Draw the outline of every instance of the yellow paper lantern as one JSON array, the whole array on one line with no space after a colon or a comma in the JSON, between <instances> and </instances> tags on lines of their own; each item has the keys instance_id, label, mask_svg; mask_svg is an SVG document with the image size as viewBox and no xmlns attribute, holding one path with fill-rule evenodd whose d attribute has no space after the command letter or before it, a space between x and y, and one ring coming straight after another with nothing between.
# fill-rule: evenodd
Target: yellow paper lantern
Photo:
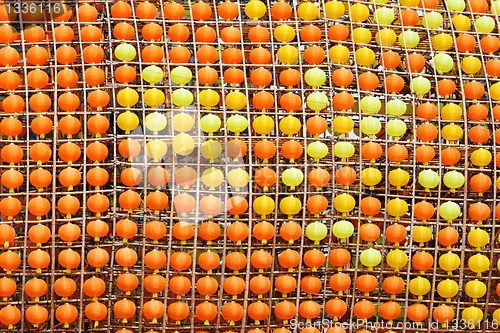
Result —
<instances>
[{"instance_id":1,"label":"yellow paper lantern","mask_svg":"<svg viewBox=\"0 0 500 333\"><path fill-rule=\"evenodd\" d=\"M450 11L455 11L462 12L465 8L466 5L464 0L447 0L446 2L447 6Z\"/></svg>"},{"instance_id":2,"label":"yellow paper lantern","mask_svg":"<svg viewBox=\"0 0 500 333\"><path fill-rule=\"evenodd\" d=\"M498 82L493 84L490 87L490 92L489 90L490 96L493 100L498 101L500 100L500 85Z\"/></svg>"},{"instance_id":3,"label":"yellow paper lantern","mask_svg":"<svg viewBox=\"0 0 500 333\"><path fill-rule=\"evenodd\" d=\"M192 75L192 73L190 69L184 66L178 66L173 69L170 74L170 77L173 82L178 85L184 85L191 81Z\"/></svg>"},{"instance_id":4,"label":"yellow paper lantern","mask_svg":"<svg viewBox=\"0 0 500 333\"><path fill-rule=\"evenodd\" d=\"M498 309L493 312L493 322L498 323L500 323L500 309Z\"/></svg>"},{"instance_id":5,"label":"yellow paper lantern","mask_svg":"<svg viewBox=\"0 0 500 333\"><path fill-rule=\"evenodd\" d=\"M284 64L289 65L294 63L298 60L298 56L299 54L297 48L291 45L284 45L278 49L277 56L278 56L278 60Z\"/></svg>"},{"instance_id":6,"label":"yellow paper lantern","mask_svg":"<svg viewBox=\"0 0 500 333\"><path fill-rule=\"evenodd\" d=\"M420 246L424 246L424 243L429 242L432 238L433 233L431 229L427 227L421 226L417 226L412 229L412 238L414 242L419 243Z\"/></svg>"},{"instance_id":7,"label":"yellow paper lantern","mask_svg":"<svg viewBox=\"0 0 500 333\"><path fill-rule=\"evenodd\" d=\"M489 240L489 233L482 229L475 229L471 231L467 234L467 239L470 245L474 247L479 251L480 251L482 247L488 244Z\"/></svg>"},{"instance_id":8,"label":"yellow paper lantern","mask_svg":"<svg viewBox=\"0 0 500 333\"><path fill-rule=\"evenodd\" d=\"M438 186L440 182L440 178L437 172L434 171L429 169L427 169L419 173L418 180L420 184L424 187L426 192L430 192L430 188L434 188Z\"/></svg>"},{"instance_id":9,"label":"yellow paper lantern","mask_svg":"<svg viewBox=\"0 0 500 333\"><path fill-rule=\"evenodd\" d=\"M451 298L455 297L457 294L459 289L458 288L458 284L455 280L447 279L440 282L437 287L437 291L440 296L447 299L446 302L451 302Z\"/></svg>"},{"instance_id":10,"label":"yellow paper lantern","mask_svg":"<svg viewBox=\"0 0 500 333\"><path fill-rule=\"evenodd\" d=\"M452 57L445 53L439 52L433 58L434 62L434 66L438 73L441 74L445 73L449 71L453 68L454 62Z\"/></svg>"},{"instance_id":11,"label":"yellow paper lantern","mask_svg":"<svg viewBox=\"0 0 500 333\"><path fill-rule=\"evenodd\" d=\"M395 43L397 38L396 34L392 29L386 28L385 28L376 33L375 38L377 44L383 46L387 47L391 46Z\"/></svg>"},{"instance_id":12,"label":"yellow paper lantern","mask_svg":"<svg viewBox=\"0 0 500 333\"><path fill-rule=\"evenodd\" d=\"M307 105L310 109L315 111L318 112L324 109L328 106L328 98L325 93L317 91L313 91L315 92L310 93L307 98L306 101Z\"/></svg>"},{"instance_id":13,"label":"yellow paper lantern","mask_svg":"<svg viewBox=\"0 0 500 333\"><path fill-rule=\"evenodd\" d=\"M382 257L380 251L373 248L368 248L370 249L363 250L360 255L360 260L363 265L367 267L369 271L373 271L373 268L381 263L381 259Z\"/></svg>"},{"instance_id":14,"label":"yellow paper lantern","mask_svg":"<svg viewBox=\"0 0 500 333\"><path fill-rule=\"evenodd\" d=\"M279 42L283 43L287 43L292 41L295 37L295 29L287 24L283 24L275 28L274 32L274 36Z\"/></svg>"},{"instance_id":15,"label":"yellow paper lantern","mask_svg":"<svg viewBox=\"0 0 500 333\"><path fill-rule=\"evenodd\" d=\"M494 1L493 1L490 9L491 11L491 13L498 15L500 14L500 1L498 0Z\"/></svg>"},{"instance_id":16,"label":"yellow paper lantern","mask_svg":"<svg viewBox=\"0 0 500 333\"><path fill-rule=\"evenodd\" d=\"M371 138L376 134L380 132L381 128L381 123L379 119L371 116L367 117L363 117L362 121L361 122L361 132L367 135Z\"/></svg>"},{"instance_id":17,"label":"yellow paper lantern","mask_svg":"<svg viewBox=\"0 0 500 333\"><path fill-rule=\"evenodd\" d=\"M214 159L218 158L221 154L222 152L222 148L221 144L217 141L211 139L204 142L200 145L200 152L203 157L210 160L210 163L214 163Z\"/></svg>"},{"instance_id":18,"label":"yellow paper lantern","mask_svg":"<svg viewBox=\"0 0 500 333\"><path fill-rule=\"evenodd\" d=\"M389 135L397 139L405 133L407 129L406 123L400 119L393 119L388 122L386 126L388 135Z\"/></svg>"},{"instance_id":19,"label":"yellow paper lantern","mask_svg":"<svg viewBox=\"0 0 500 333\"><path fill-rule=\"evenodd\" d=\"M470 18L464 15L454 15L452 19L452 22L456 30L460 32L465 32L469 30L471 26L471 23Z\"/></svg>"},{"instance_id":20,"label":"yellow paper lantern","mask_svg":"<svg viewBox=\"0 0 500 333\"><path fill-rule=\"evenodd\" d=\"M410 179L408 172L399 168L393 170L389 172L389 177L388 177L390 185L396 186L397 190L399 190L403 187L407 185Z\"/></svg>"},{"instance_id":21,"label":"yellow paper lantern","mask_svg":"<svg viewBox=\"0 0 500 333\"><path fill-rule=\"evenodd\" d=\"M477 19L476 18L475 24L476 28L479 33L490 33L494 30L495 26L495 21L492 17L488 16L482 16Z\"/></svg>"},{"instance_id":22,"label":"yellow paper lantern","mask_svg":"<svg viewBox=\"0 0 500 333\"><path fill-rule=\"evenodd\" d=\"M380 99L376 97L368 95L368 96L363 97L360 102L360 108L362 112L371 114L378 113L380 110L382 105Z\"/></svg>"},{"instance_id":23,"label":"yellow paper lantern","mask_svg":"<svg viewBox=\"0 0 500 333\"><path fill-rule=\"evenodd\" d=\"M473 302L477 302L477 299L482 297L486 294L487 290L487 289L486 285L482 282L476 279L470 281L465 284L465 291L468 296L472 298L473 298Z\"/></svg>"},{"instance_id":24,"label":"yellow paper lantern","mask_svg":"<svg viewBox=\"0 0 500 333\"><path fill-rule=\"evenodd\" d=\"M123 107L130 108L136 105L139 99L139 95L136 90L128 87L123 89L118 92L116 98L117 98L117 102Z\"/></svg>"},{"instance_id":25,"label":"yellow paper lantern","mask_svg":"<svg viewBox=\"0 0 500 333\"><path fill-rule=\"evenodd\" d=\"M209 133L209 135L213 135L213 133L219 130L221 126L221 119L217 116L213 114L207 114L200 119L200 125L202 130Z\"/></svg>"},{"instance_id":26,"label":"yellow paper lantern","mask_svg":"<svg viewBox=\"0 0 500 333\"><path fill-rule=\"evenodd\" d=\"M320 241L324 239L327 236L328 232L327 228L323 223L316 221L315 222L308 224L305 231L307 237L314 242L315 245L318 245Z\"/></svg>"},{"instance_id":27,"label":"yellow paper lantern","mask_svg":"<svg viewBox=\"0 0 500 333\"><path fill-rule=\"evenodd\" d=\"M246 106L246 102L247 102L245 94L239 91L233 91L226 95L226 100L225 100L227 108L234 110L234 111L242 109Z\"/></svg>"},{"instance_id":28,"label":"yellow paper lantern","mask_svg":"<svg viewBox=\"0 0 500 333\"><path fill-rule=\"evenodd\" d=\"M334 224L332 228L332 232L334 236L342 240L341 241L341 242L345 242L347 238L351 237L353 235L354 231L354 227L352 223L348 221L344 220L342 220L335 223Z\"/></svg>"},{"instance_id":29,"label":"yellow paper lantern","mask_svg":"<svg viewBox=\"0 0 500 333\"><path fill-rule=\"evenodd\" d=\"M452 220L458 218L461 212L460 206L456 203L451 201L446 201L440 205L439 212L440 216L444 219L448 221L448 223L452 223Z\"/></svg>"},{"instance_id":30,"label":"yellow paper lantern","mask_svg":"<svg viewBox=\"0 0 500 333\"><path fill-rule=\"evenodd\" d=\"M381 182L382 176L381 171L376 168L365 168L361 173L361 178L362 182L365 186L369 186L370 190L374 190L374 186Z\"/></svg>"},{"instance_id":31,"label":"yellow paper lantern","mask_svg":"<svg viewBox=\"0 0 500 333\"><path fill-rule=\"evenodd\" d=\"M443 18L441 14L437 12L433 11L429 12L428 12L424 15L423 22L424 26L431 29L435 29L440 28L443 22Z\"/></svg>"},{"instance_id":32,"label":"yellow paper lantern","mask_svg":"<svg viewBox=\"0 0 500 333\"><path fill-rule=\"evenodd\" d=\"M266 219L266 215L269 215L274 212L275 208L275 205L274 200L269 197L264 195L256 198L253 203L253 208L256 213L261 216L262 219Z\"/></svg>"},{"instance_id":33,"label":"yellow paper lantern","mask_svg":"<svg viewBox=\"0 0 500 333\"><path fill-rule=\"evenodd\" d=\"M339 195L334 198L334 208L344 216L355 208L355 200L351 195L344 193Z\"/></svg>"},{"instance_id":34,"label":"yellow paper lantern","mask_svg":"<svg viewBox=\"0 0 500 333\"><path fill-rule=\"evenodd\" d=\"M115 49L114 53L116 58L120 60L125 62L133 60L136 57L137 53L135 47L130 44L126 43L120 43Z\"/></svg>"},{"instance_id":35,"label":"yellow paper lantern","mask_svg":"<svg viewBox=\"0 0 500 333\"><path fill-rule=\"evenodd\" d=\"M330 49L329 53L329 57L331 61L335 64L341 65L347 63L349 60L350 54L349 50L346 46L342 45L335 45Z\"/></svg>"},{"instance_id":36,"label":"yellow paper lantern","mask_svg":"<svg viewBox=\"0 0 500 333\"><path fill-rule=\"evenodd\" d=\"M195 144L193 138L189 135L185 133L181 133L176 135L173 139L172 144L173 149L176 154L183 156L187 156L193 152Z\"/></svg>"},{"instance_id":37,"label":"yellow paper lantern","mask_svg":"<svg viewBox=\"0 0 500 333\"><path fill-rule=\"evenodd\" d=\"M247 171L241 168L235 168L237 169L233 169L228 172L227 177L229 184L234 187L236 192L240 192L240 188L243 188L247 186L249 182L249 175Z\"/></svg>"},{"instance_id":38,"label":"yellow paper lantern","mask_svg":"<svg viewBox=\"0 0 500 333\"><path fill-rule=\"evenodd\" d=\"M347 158L351 157L354 153L355 149L352 143L348 142L336 142L334 146L334 153L336 157L341 158L341 162L345 162Z\"/></svg>"},{"instance_id":39,"label":"yellow paper lantern","mask_svg":"<svg viewBox=\"0 0 500 333\"><path fill-rule=\"evenodd\" d=\"M145 124L146 128L153 132L154 135L157 135L159 131L163 130L166 126L167 125L167 121L166 117L162 114L158 112L155 112L148 114L145 119Z\"/></svg>"},{"instance_id":40,"label":"yellow paper lantern","mask_svg":"<svg viewBox=\"0 0 500 333\"><path fill-rule=\"evenodd\" d=\"M226 122L226 125L229 130L236 133L236 135L237 135L247 129L248 125L248 121L245 117L238 114L237 114L228 118Z\"/></svg>"},{"instance_id":41,"label":"yellow paper lantern","mask_svg":"<svg viewBox=\"0 0 500 333\"><path fill-rule=\"evenodd\" d=\"M151 108L155 108L161 105L165 102L165 95L162 90L154 88L152 89L147 89L145 93L144 92L143 99L146 105L150 106Z\"/></svg>"},{"instance_id":42,"label":"yellow paper lantern","mask_svg":"<svg viewBox=\"0 0 500 333\"><path fill-rule=\"evenodd\" d=\"M428 279L418 276L410 281L409 285L409 289L412 294L417 296L419 301L423 299L423 295L427 294L430 290L431 289L431 285Z\"/></svg>"},{"instance_id":43,"label":"yellow paper lantern","mask_svg":"<svg viewBox=\"0 0 500 333\"><path fill-rule=\"evenodd\" d=\"M387 211L389 215L394 216L396 221L400 220L400 217L405 215L407 213L408 209L408 205L405 200L399 199L400 198L397 198L390 200L387 205Z\"/></svg>"},{"instance_id":44,"label":"yellow paper lantern","mask_svg":"<svg viewBox=\"0 0 500 333\"><path fill-rule=\"evenodd\" d=\"M446 33L440 33L442 34L438 34L433 37L432 38L432 46L438 51L445 51L450 49L453 45L453 39L451 35Z\"/></svg>"},{"instance_id":45,"label":"yellow paper lantern","mask_svg":"<svg viewBox=\"0 0 500 333\"><path fill-rule=\"evenodd\" d=\"M190 130L191 130L194 125L194 119L189 114L183 113L177 113L173 118L174 130L180 132L186 132Z\"/></svg>"},{"instance_id":46,"label":"yellow paper lantern","mask_svg":"<svg viewBox=\"0 0 500 333\"><path fill-rule=\"evenodd\" d=\"M319 87L325 83L326 79L326 75L324 71L316 67L307 70L304 76L304 78L307 84L311 86L315 89Z\"/></svg>"},{"instance_id":47,"label":"yellow paper lantern","mask_svg":"<svg viewBox=\"0 0 500 333\"><path fill-rule=\"evenodd\" d=\"M401 6L410 7L416 7L420 2L420 0L400 0Z\"/></svg>"},{"instance_id":48,"label":"yellow paper lantern","mask_svg":"<svg viewBox=\"0 0 500 333\"><path fill-rule=\"evenodd\" d=\"M356 3L350 7L349 13L352 21L357 22L363 22L368 18L370 13L368 8L365 4Z\"/></svg>"},{"instance_id":49,"label":"yellow paper lantern","mask_svg":"<svg viewBox=\"0 0 500 333\"><path fill-rule=\"evenodd\" d=\"M468 264L469 268L479 276L481 276L481 272L482 273L489 269L490 265L490 261L487 256L481 254L478 254L471 256L468 261Z\"/></svg>"},{"instance_id":50,"label":"yellow paper lantern","mask_svg":"<svg viewBox=\"0 0 500 333\"><path fill-rule=\"evenodd\" d=\"M282 132L290 137L297 133L298 133L301 128L301 122L295 117L290 115L281 119L279 123L279 127Z\"/></svg>"},{"instance_id":51,"label":"yellow paper lantern","mask_svg":"<svg viewBox=\"0 0 500 333\"><path fill-rule=\"evenodd\" d=\"M356 44L369 44L372 37L372 34L369 29L363 27L359 27L354 29L352 34L353 40Z\"/></svg>"},{"instance_id":52,"label":"yellow paper lantern","mask_svg":"<svg viewBox=\"0 0 500 333\"><path fill-rule=\"evenodd\" d=\"M344 134L348 133L352 130L354 126L354 122L353 121L350 117L344 116L338 116L334 118L333 125L334 131L338 132L344 135Z\"/></svg>"},{"instance_id":53,"label":"yellow paper lantern","mask_svg":"<svg viewBox=\"0 0 500 333\"><path fill-rule=\"evenodd\" d=\"M129 111L128 111L121 113L117 118L117 123L118 127L126 132L126 134L131 134L129 133L138 127L139 123L139 119L137 115L136 114Z\"/></svg>"},{"instance_id":54,"label":"yellow paper lantern","mask_svg":"<svg viewBox=\"0 0 500 333\"><path fill-rule=\"evenodd\" d=\"M407 106L404 101L396 99L391 99L393 100L388 101L386 105L388 114L394 116L400 116L406 113L407 109Z\"/></svg>"},{"instance_id":55,"label":"yellow paper lantern","mask_svg":"<svg viewBox=\"0 0 500 333\"><path fill-rule=\"evenodd\" d=\"M330 1L326 2L324 8L325 14L327 18L335 20L339 18L344 15L345 11L345 9L344 4L340 1L332 0L334 1Z\"/></svg>"},{"instance_id":56,"label":"yellow paper lantern","mask_svg":"<svg viewBox=\"0 0 500 333\"><path fill-rule=\"evenodd\" d=\"M172 94L172 102L177 106L183 108L192 104L193 100L193 94L188 90L184 88L180 88L175 90Z\"/></svg>"},{"instance_id":57,"label":"yellow paper lantern","mask_svg":"<svg viewBox=\"0 0 500 333\"><path fill-rule=\"evenodd\" d=\"M275 124L273 118L270 117L266 115L262 115L256 118L255 118L252 124L254 131L261 135L263 135L271 133L274 129Z\"/></svg>"},{"instance_id":58,"label":"yellow paper lantern","mask_svg":"<svg viewBox=\"0 0 500 333\"><path fill-rule=\"evenodd\" d=\"M444 126L441 132L442 137L446 140L451 142L452 143L462 138L463 136L463 129L458 125L454 124L450 124Z\"/></svg>"},{"instance_id":59,"label":"yellow paper lantern","mask_svg":"<svg viewBox=\"0 0 500 333\"><path fill-rule=\"evenodd\" d=\"M398 38L398 40L401 46L406 48L411 49L417 46L420 40L418 33L414 31L410 30L406 30L400 34Z\"/></svg>"},{"instance_id":60,"label":"yellow paper lantern","mask_svg":"<svg viewBox=\"0 0 500 333\"><path fill-rule=\"evenodd\" d=\"M421 97L430 91L431 85L430 81L426 78L421 76L413 77L410 86L411 91L416 93L418 97Z\"/></svg>"},{"instance_id":61,"label":"yellow paper lantern","mask_svg":"<svg viewBox=\"0 0 500 333\"><path fill-rule=\"evenodd\" d=\"M166 143L160 140L151 140L146 144L147 150L146 148L147 154L150 158L151 158L156 162L161 158L166 155L167 151L168 151L168 147Z\"/></svg>"},{"instance_id":62,"label":"yellow paper lantern","mask_svg":"<svg viewBox=\"0 0 500 333\"><path fill-rule=\"evenodd\" d=\"M443 176L443 181L446 186L450 188L450 192L455 193L456 189L462 187L464 183L465 179L464 175L456 170L451 170L453 171L449 171Z\"/></svg>"},{"instance_id":63,"label":"yellow paper lantern","mask_svg":"<svg viewBox=\"0 0 500 333\"><path fill-rule=\"evenodd\" d=\"M482 310L477 307L473 306L465 308L462 312L462 320L463 320L467 323L469 329L473 327L471 326L477 327L483 319L484 314Z\"/></svg>"},{"instance_id":64,"label":"yellow paper lantern","mask_svg":"<svg viewBox=\"0 0 500 333\"><path fill-rule=\"evenodd\" d=\"M355 60L358 65L367 67L372 65L375 61L375 53L371 49L364 47L363 48L359 48L355 53Z\"/></svg>"},{"instance_id":65,"label":"yellow paper lantern","mask_svg":"<svg viewBox=\"0 0 500 333\"><path fill-rule=\"evenodd\" d=\"M463 112L461 107L457 104L454 103L450 103L441 108L441 116L443 120L454 121L461 119Z\"/></svg>"},{"instance_id":66,"label":"yellow paper lantern","mask_svg":"<svg viewBox=\"0 0 500 333\"><path fill-rule=\"evenodd\" d=\"M207 169L202 172L201 180L205 186L210 187L210 190L215 190L215 187L217 187L221 185L224 179L224 176L221 170L220 170L216 168L212 167Z\"/></svg>"},{"instance_id":67,"label":"yellow paper lantern","mask_svg":"<svg viewBox=\"0 0 500 333\"><path fill-rule=\"evenodd\" d=\"M302 171L298 168L292 167L293 168L289 168L282 172L281 177L282 180L285 185L289 186L291 190L294 190L296 186L300 185L303 181L304 176Z\"/></svg>"},{"instance_id":68,"label":"yellow paper lantern","mask_svg":"<svg viewBox=\"0 0 500 333\"><path fill-rule=\"evenodd\" d=\"M302 207L302 203L301 203L300 199L299 199L291 195L286 197L281 200L279 205L280 209L284 214L288 215L289 219L290 219L295 215L299 213Z\"/></svg>"},{"instance_id":69,"label":"yellow paper lantern","mask_svg":"<svg viewBox=\"0 0 500 333\"><path fill-rule=\"evenodd\" d=\"M460 266L460 258L457 254L450 252L447 253L442 255L441 255L439 259L439 265L441 269L448 272L448 275L451 275L453 271L459 268Z\"/></svg>"},{"instance_id":70,"label":"yellow paper lantern","mask_svg":"<svg viewBox=\"0 0 500 333\"><path fill-rule=\"evenodd\" d=\"M478 73L481 70L482 66L481 61L477 57L469 56L462 59L462 68L464 72L470 75Z\"/></svg>"},{"instance_id":71,"label":"yellow paper lantern","mask_svg":"<svg viewBox=\"0 0 500 333\"><path fill-rule=\"evenodd\" d=\"M305 2L300 4L297 10L297 12L299 16L302 20L308 21L317 19L319 12L319 8L313 3L309 2Z\"/></svg>"},{"instance_id":72,"label":"yellow paper lantern","mask_svg":"<svg viewBox=\"0 0 500 333\"><path fill-rule=\"evenodd\" d=\"M328 146L324 143L319 141L315 141L307 145L307 153L310 157L314 158L316 162L319 162L319 159L324 158L328 153Z\"/></svg>"},{"instance_id":73,"label":"yellow paper lantern","mask_svg":"<svg viewBox=\"0 0 500 333\"><path fill-rule=\"evenodd\" d=\"M386 25L388 25L392 23L394 19L395 15L393 9L385 7L378 7L380 8L376 9L373 15L374 20L379 24Z\"/></svg>"},{"instance_id":74,"label":"yellow paper lantern","mask_svg":"<svg viewBox=\"0 0 500 333\"><path fill-rule=\"evenodd\" d=\"M201 105L208 109L217 105L219 104L220 98L219 94L215 91L211 89L208 89L200 91L199 96L199 100Z\"/></svg>"},{"instance_id":75,"label":"yellow paper lantern","mask_svg":"<svg viewBox=\"0 0 500 333\"><path fill-rule=\"evenodd\" d=\"M257 0L252 0L246 4L245 7L245 14L250 18L254 20L257 20L263 16L264 16L267 10L267 6L261 1Z\"/></svg>"},{"instance_id":76,"label":"yellow paper lantern","mask_svg":"<svg viewBox=\"0 0 500 333\"><path fill-rule=\"evenodd\" d=\"M159 67L155 65L150 65L143 69L141 75L144 81L149 82L147 83L153 84L161 82L163 80L164 74L163 70Z\"/></svg>"},{"instance_id":77,"label":"yellow paper lantern","mask_svg":"<svg viewBox=\"0 0 500 333\"><path fill-rule=\"evenodd\" d=\"M479 167L482 168L490 164L490 163L492 159L492 155L490 151L483 148L482 148L475 150L471 155L471 161L474 165Z\"/></svg>"}]
</instances>

